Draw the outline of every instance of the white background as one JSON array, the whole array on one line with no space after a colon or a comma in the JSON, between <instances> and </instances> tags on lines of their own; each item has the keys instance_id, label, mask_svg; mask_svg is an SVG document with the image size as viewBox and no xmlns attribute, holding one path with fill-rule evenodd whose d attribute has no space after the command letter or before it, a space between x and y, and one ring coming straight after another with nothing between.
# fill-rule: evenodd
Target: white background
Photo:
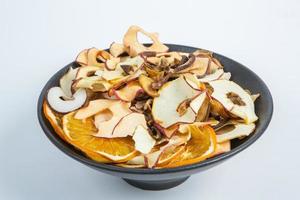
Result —
<instances>
[{"instance_id":1,"label":"white background","mask_svg":"<svg viewBox=\"0 0 300 200\"><path fill-rule=\"evenodd\" d=\"M193 1L189 0L177 1L131 0L111 1L63 1L59 0L47 1L26 1L0 0L0 83L1 104L0 119L0 200L25 199L33 200L48 199L70 199L74 200L87 199L200 199L256 199L300 199L299 191L300 165L299 156L300 140L299 121L300 88L299 84L300 62L300 0L217 1ZM205 172L193 176L182 185L168 191L154 192L143 191L129 186L118 178L97 172L69 158L49 142L39 126L36 114L36 107L38 96L44 84L59 69L73 60L79 50L90 47L106 48L113 41L120 42L124 33L131 24L141 25L145 30L159 32L162 42L182 44L205 48L218 52L234 59L248 66L264 80L273 94L275 108L272 122L263 136L247 150L221 165Z\"/></svg>"}]
</instances>

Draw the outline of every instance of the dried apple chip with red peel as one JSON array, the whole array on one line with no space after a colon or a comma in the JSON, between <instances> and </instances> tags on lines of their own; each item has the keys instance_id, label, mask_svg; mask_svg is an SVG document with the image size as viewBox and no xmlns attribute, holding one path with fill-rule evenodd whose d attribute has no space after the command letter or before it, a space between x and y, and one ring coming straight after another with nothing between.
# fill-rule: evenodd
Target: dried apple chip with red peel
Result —
<instances>
[{"instance_id":1,"label":"dried apple chip with red peel","mask_svg":"<svg viewBox=\"0 0 300 200\"><path fill-rule=\"evenodd\" d=\"M127 85L121 89L117 90L114 90L114 93L117 98L123 101L130 102L134 100L136 96L137 96L142 93L143 93L144 90L143 90L138 81L132 81L128 83L127 84Z\"/></svg>"},{"instance_id":2,"label":"dried apple chip with red peel","mask_svg":"<svg viewBox=\"0 0 300 200\"><path fill-rule=\"evenodd\" d=\"M245 124L237 122L233 122L233 123L226 126L216 131L217 135L217 142L220 143L232 140L232 139L239 138L247 136L253 132L255 128L255 123Z\"/></svg>"},{"instance_id":3,"label":"dried apple chip with red peel","mask_svg":"<svg viewBox=\"0 0 300 200\"><path fill-rule=\"evenodd\" d=\"M231 113L243 119L245 119L244 120L246 124L250 124L256 121L258 118L255 113L254 103L250 95L241 87L237 84L232 81L222 80L217 80L209 83L210 85L213 89L214 90L211 96L216 99Z\"/></svg>"},{"instance_id":4,"label":"dried apple chip with red peel","mask_svg":"<svg viewBox=\"0 0 300 200\"><path fill-rule=\"evenodd\" d=\"M90 66L97 66L103 68L104 68L105 64L104 64L102 60L102 63L97 61L99 60L97 59L99 54L103 51L102 50L98 50L98 49L93 47L93 48L88 49L87 54L87 65Z\"/></svg>"},{"instance_id":5,"label":"dried apple chip with red peel","mask_svg":"<svg viewBox=\"0 0 300 200\"><path fill-rule=\"evenodd\" d=\"M126 52L126 49L124 45L122 44L117 43L113 42L110 46L109 50L111 54L115 57L117 57Z\"/></svg>"},{"instance_id":6,"label":"dried apple chip with red peel","mask_svg":"<svg viewBox=\"0 0 300 200\"><path fill-rule=\"evenodd\" d=\"M178 123L190 123L194 122L196 115L189 106L187 110L184 115L180 115L176 110L180 104L185 100L196 96L199 92L191 87L186 82L182 76L172 81L166 83L159 91L159 96L154 98L153 103L152 110L152 114L155 121L163 127L167 128L172 125Z\"/></svg>"},{"instance_id":7,"label":"dried apple chip with red peel","mask_svg":"<svg viewBox=\"0 0 300 200\"><path fill-rule=\"evenodd\" d=\"M159 125L158 123L154 122L153 125L154 126L162 133L168 138L169 138L174 134L175 134L179 127L179 124L175 124L167 128L165 128Z\"/></svg>"},{"instance_id":8,"label":"dried apple chip with red peel","mask_svg":"<svg viewBox=\"0 0 300 200\"><path fill-rule=\"evenodd\" d=\"M120 58L117 58L113 57L109 59L108 58L105 62L105 66L107 70L108 68L108 70L112 71L116 69L118 63L120 63Z\"/></svg>"},{"instance_id":9,"label":"dried apple chip with red peel","mask_svg":"<svg viewBox=\"0 0 300 200\"><path fill-rule=\"evenodd\" d=\"M85 49L81 51L76 58L76 62L82 65L87 65L88 63L88 57L87 55L88 49Z\"/></svg>"},{"instance_id":10,"label":"dried apple chip with red peel","mask_svg":"<svg viewBox=\"0 0 300 200\"><path fill-rule=\"evenodd\" d=\"M84 78L89 77L94 75L96 71L97 71L102 68L100 68L96 66L83 66L79 68L78 67L77 75L76 73L76 77L75 79L77 80L81 78Z\"/></svg>"},{"instance_id":11,"label":"dried apple chip with red peel","mask_svg":"<svg viewBox=\"0 0 300 200\"><path fill-rule=\"evenodd\" d=\"M121 137L132 136L137 127L140 126L147 127L145 117L143 114L133 112L125 116L116 124L110 137Z\"/></svg>"},{"instance_id":12,"label":"dried apple chip with red peel","mask_svg":"<svg viewBox=\"0 0 300 200\"><path fill-rule=\"evenodd\" d=\"M156 97L159 96L158 92L152 88L152 84L154 81L154 80L143 74L139 76L139 82L141 86L146 93L152 97Z\"/></svg>"},{"instance_id":13,"label":"dried apple chip with red peel","mask_svg":"<svg viewBox=\"0 0 300 200\"><path fill-rule=\"evenodd\" d=\"M113 100L102 99L98 99L96 100L90 101L88 105L86 107L82 108L75 113L74 118L77 119L85 119L89 117L93 116L98 113L107 109L111 106L113 105L111 104L117 103Z\"/></svg>"},{"instance_id":14,"label":"dried apple chip with red peel","mask_svg":"<svg viewBox=\"0 0 300 200\"><path fill-rule=\"evenodd\" d=\"M214 72L215 73L209 74L207 75L202 78L199 78L199 81L202 82L206 83L209 82L214 81L220 79L224 73L224 70L223 69L219 69Z\"/></svg>"},{"instance_id":15,"label":"dried apple chip with red peel","mask_svg":"<svg viewBox=\"0 0 300 200\"><path fill-rule=\"evenodd\" d=\"M78 72L79 71L78 68L74 69L71 67L70 67L66 74L65 74L61 77L59 82L61 90L62 90L64 94L63 98L66 100L68 100L72 99L73 94L72 89L72 84L74 80L75 78L76 80L76 75Z\"/></svg>"},{"instance_id":16,"label":"dried apple chip with red peel","mask_svg":"<svg viewBox=\"0 0 300 200\"><path fill-rule=\"evenodd\" d=\"M128 49L128 54L131 56L135 56L142 52L146 51L163 52L167 52L169 48L165 45L160 42L156 33L149 33L145 31L141 28L137 26L131 26L128 30L124 36L123 41L124 46ZM137 38L137 33L139 32L145 35L150 38L153 42L153 44L149 47L147 47L140 43Z\"/></svg>"},{"instance_id":17,"label":"dried apple chip with red peel","mask_svg":"<svg viewBox=\"0 0 300 200\"><path fill-rule=\"evenodd\" d=\"M73 88L77 89L80 88L89 89L93 91L94 92L105 92L112 88L112 84L98 76L91 76L93 77L88 77L77 79L79 80L74 81L73 86Z\"/></svg>"},{"instance_id":18,"label":"dried apple chip with red peel","mask_svg":"<svg viewBox=\"0 0 300 200\"><path fill-rule=\"evenodd\" d=\"M98 129L98 130L95 134L95 136L100 137L112 137L112 134L116 126L121 120L124 117L132 113L132 112L129 108L130 105L127 103L120 101L115 101L108 109L111 111L112 115L112 116L108 121L104 121L102 120L103 118L102 113L97 114L102 117L98 118L96 113L95 118L94 122L96 124L95 125Z\"/></svg>"},{"instance_id":19,"label":"dried apple chip with red peel","mask_svg":"<svg viewBox=\"0 0 300 200\"><path fill-rule=\"evenodd\" d=\"M95 121L94 119L95 126L99 129L94 135L95 137L110 138L118 138L123 137L132 136L137 126L141 125L147 128L145 117L143 114L137 113L132 112L129 108L129 104L119 101L107 100L113 102L109 107L105 107L105 109L111 111L108 113L99 113L95 115Z\"/></svg>"}]
</instances>

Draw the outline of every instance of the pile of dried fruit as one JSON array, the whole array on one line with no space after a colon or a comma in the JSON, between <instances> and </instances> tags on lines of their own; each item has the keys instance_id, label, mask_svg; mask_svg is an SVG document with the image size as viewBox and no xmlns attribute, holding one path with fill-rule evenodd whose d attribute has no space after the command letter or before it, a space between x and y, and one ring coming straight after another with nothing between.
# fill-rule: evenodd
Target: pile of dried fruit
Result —
<instances>
[{"instance_id":1,"label":"pile of dried fruit","mask_svg":"<svg viewBox=\"0 0 300 200\"><path fill-rule=\"evenodd\" d=\"M230 140L247 136L254 131L257 118L254 108L254 102L258 95L252 95L230 79L231 74L224 71L220 62L212 56L211 52L200 50L190 53L168 51L168 47L160 42L157 34L147 32L136 26L131 26L124 37L123 44L113 43L108 51L92 48L84 50L77 56L76 61L80 66L76 69L71 68L61 77L59 86L49 89L43 108L45 115L59 136L66 141L83 152L92 159L104 163L108 163L131 168L166 168L192 164L222 153L230 151ZM145 34L153 41L152 45L147 47L137 41L137 32Z\"/></svg>"}]
</instances>

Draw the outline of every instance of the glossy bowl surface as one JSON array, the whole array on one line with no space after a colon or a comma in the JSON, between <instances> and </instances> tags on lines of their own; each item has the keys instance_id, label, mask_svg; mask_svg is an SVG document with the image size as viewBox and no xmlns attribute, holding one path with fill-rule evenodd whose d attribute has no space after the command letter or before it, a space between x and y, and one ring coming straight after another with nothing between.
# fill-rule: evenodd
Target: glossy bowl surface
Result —
<instances>
[{"instance_id":1,"label":"glossy bowl surface","mask_svg":"<svg viewBox=\"0 0 300 200\"><path fill-rule=\"evenodd\" d=\"M271 93L265 84L256 74L246 67L239 63L231 59L216 53L212 54L222 63L226 72L231 72L232 76L231 80L235 81L244 88L249 90L253 93L259 93L261 96L256 100L255 105L256 113L259 118L255 132L242 140L236 139L232 141L232 150L228 152L195 164L175 168L165 169L133 169L125 168L113 165L103 164L92 160L88 158L78 150L71 145L61 139L55 132L45 117L42 110L42 105L46 94L49 89L54 86L57 86L60 78L68 69L70 66L75 67L79 66L74 62L71 63L64 67L51 77L42 90L38 102L37 113L40 124L43 130L51 142L63 152L78 161L90 167L100 171L106 173L123 178L130 184L143 189L158 190L171 188L185 181L190 175L210 168L225 161L229 158L241 152L255 142L264 132L268 126L272 117L273 109L273 103ZM170 44L165 44L170 47L170 51L192 52L198 49L193 47Z\"/></svg>"}]
</instances>

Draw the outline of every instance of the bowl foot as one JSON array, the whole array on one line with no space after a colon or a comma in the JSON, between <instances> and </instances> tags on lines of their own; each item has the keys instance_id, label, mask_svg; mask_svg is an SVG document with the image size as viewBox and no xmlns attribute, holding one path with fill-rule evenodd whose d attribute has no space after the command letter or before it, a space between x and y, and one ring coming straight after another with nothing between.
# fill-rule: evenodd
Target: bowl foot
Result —
<instances>
[{"instance_id":1,"label":"bowl foot","mask_svg":"<svg viewBox=\"0 0 300 200\"><path fill-rule=\"evenodd\" d=\"M181 178L164 180L152 181L135 180L131 179L122 179L125 181L129 184L135 187L145 190L163 190L172 188L177 186L181 184L189 178L189 176Z\"/></svg>"}]
</instances>

